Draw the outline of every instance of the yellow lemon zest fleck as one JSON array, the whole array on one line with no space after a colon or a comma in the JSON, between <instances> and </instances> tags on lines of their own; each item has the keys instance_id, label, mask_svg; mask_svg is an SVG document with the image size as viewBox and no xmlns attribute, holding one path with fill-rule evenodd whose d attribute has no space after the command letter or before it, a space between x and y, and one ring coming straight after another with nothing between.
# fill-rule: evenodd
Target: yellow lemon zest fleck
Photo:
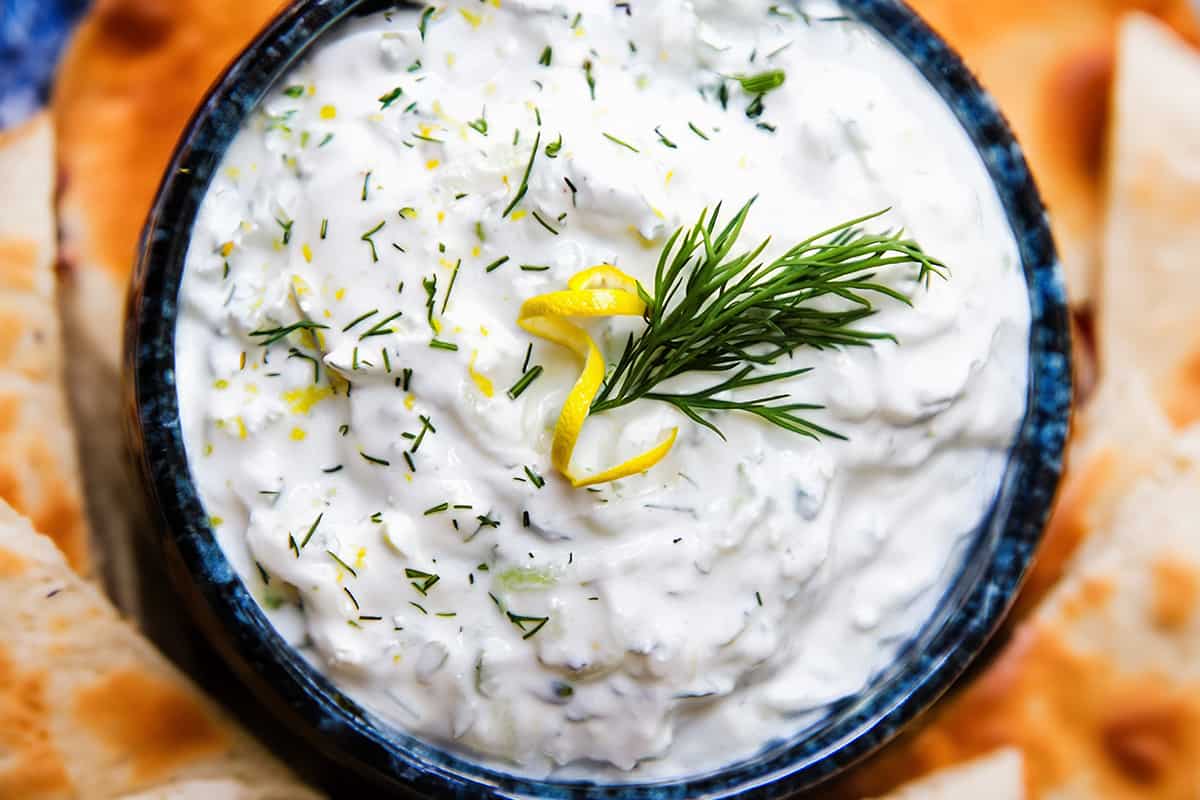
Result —
<instances>
[{"instance_id":1,"label":"yellow lemon zest fleck","mask_svg":"<svg viewBox=\"0 0 1200 800\"><path fill-rule=\"evenodd\" d=\"M204 446L204 456L211 456L214 451L214 446L210 443L206 443Z\"/></svg>"},{"instance_id":2,"label":"yellow lemon zest fleck","mask_svg":"<svg viewBox=\"0 0 1200 800\"><path fill-rule=\"evenodd\" d=\"M645 237L637 227L633 225L629 225L627 229L630 234L638 241L642 248L648 250L656 248L655 240Z\"/></svg>"},{"instance_id":3,"label":"yellow lemon zest fleck","mask_svg":"<svg viewBox=\"0 0 1200 800\"><path fill-rule=\"evenodd\" d=\"M445 212L440 210L437 214L437 220L439 224L443 223L445 219Z\"/></svg>"},{"instance_id":4,"label":"yellow lemon zest fleck","mask_svg":"<svg viewBox=\"0 0 1200 800\"><path fill-rule=\"evenodd\" d=\"M405 473L405 475L406 481L412 483L413 479L412 475L409 473Z\"/></svg>"},{"instance_id":5,"label":"yellow lemon zest fleck","mask_svg":"<svg viewBox=\"0 0 1200 800\"><path fill-rule=\"evenodd\" d=\"M367 554L367 549L365 546L361 546L357 551L355 560L353 566L358 569L364 566Z\"/></svg>"},{"instance_id":6,"label":"yellow lemon zest fleck","mask_svg":"<svg viewBox=\"0 0 1200 800\"><path fill-rule=\"evenodd\" d=\"M457 333L461 333L464 329L461 325L457 325L453 328L453 332Z\"/></svg>"},{"instance_id":7,"label":"yellow lemon zest fleck","mask_svg":"<svg viewBox=\"0 0 1200 800\"><path fill-rule=\"evenodd\" d=\"M228 241L223 243L220 249L220 252L223 257L228 257L232 252L235 246L234 241Z\"/></svg>"},{"instance_id":8,"label":"yellow lemon zest fleck","mask_svg":"<svg viewBox=\"0 0 1200 800\"><path fill-rule=\"evenodd\" d=\"M240 177L240 169L236 166L229 166L225 171L227 176L231 179L236 180Z\"/></svg>"},{"instance_id":9,"label":"yellow lemon zest fleck","mask_svg":"<svg viewBox=\"0 0 1200 800\"><path fill-rule=\"evenodd\" d=\"M476 360L480 352L476 349L472 353L468 366L468 373L478 389L486 397L491 399L494 395L494 387L492 381L485 375L475 369Z\"/></svg>"},{"instance_id":10,"label":"yellow lemon zest fleck","mask_svg":"<svg viewBox=\"0 0 1200 800\"><path fill-rule=\"evenodd\" d=\"M434 100L432 104L432 110L434 114L440 118L442 118L445 116L443 107L439 100Z\"/></svg>"},{"instance_id":11,"label":"yellow lemon zest fleck","mask_svg":"<svg viewBox=\"0 0 1200 800\"><path fill-rule=\"evenodd\" d=\"M213 516L209 519L211 527L220 527L224 522L223 518L217 516Z\"/></svg>"},{"instance_id":12,"label":"yellow lemon zest fleck","mask_svg":"<svg viewBox=\"0 0 1200 800\"><path fill-rule=\"evenodd\" d=\"M245 391L249 394L256 395L259 393L259 388L256 384L252 383L248 383L245 387Z\"/></svg>"},{"instance_id":13,"label":"yellow lemon zest fleck","mask_svg":"<svg viewBox=\"0 0 1200 800\"><path fill-rule=\"evenodd\" d=\"M244 440L248 438L248 429L242 417L238 416L235 420L238 428L238 438Z\"/></svg>"},{"instance_id":14,"label":"yellow lemon zest fleck","mask_svg":"<svg viewBox=\"0 0 1200 800\"><path fill-rule=\"evenodd\" d=\"M567 397L555 427L551 449L551 462L576 488L609 482L647 471L667 455L675 443L679 428L673 428L666 438L654 447L618 465L591 475L577 476L571 469L572 456L592 403L602 384L605 373L604 359L591 336L582 328L567 319L574 317L642 316L646 305L639 295L637 281L612 265L602 264L578 273L569 280L567 290L535 296L522 303L517 322L527 332L567 348L584 360L583 370Z\"/></svg>"},{"instance_id":15,"label":"yellow lemon zest fleck","mask_svg":"<svg viewBox=\"0 0 1200 800\"><path fill-rule=\"evenodd\" d=\"M322 119L329 120L336 118L337 114L337 110L335 106L327 103L320 108L319 114Z\"/></svg>"},{"instance_id":16,"label":"yellow lemon zest fleck","mask_svg":"<svg viewBox=\"0 0 1200 800\"><path fill-rule=\"evenodd\" d=\"M282 242L277 239L272 242L272 247L275 252L281 252L283 248Z\"/></svg>"},{"instance_id":17,"label":"yellow lemon zest fleck","mask_svg":"<svg viewBox=\"0 0 1200 800\"><path fill-rule=\"evenodd\" d=\"M434 318L431 322L432 327L435 333L441 334L442 326L440 320Z\"/></svg>"},{"instance_id":18,"label":"yellow lemon zest fleck","mask_svg":"<svg viewBox=\"0 0 1200 800\"><path fill-rule=\"evenodd\" d=\"M476 245L472 249L471 253L472 257L477 258L481 256L481 250L480 246Z\"/></svg>"},{"instance_id":19,"label":"yellow lemon zest fleck","mask_svg":"<svg viewBox=\"0 0 1200 800\"><path fill-rule=\"evenodd\" d=\"M479 329L481 334L485 337L489 336L489 331L487 327L481 324Z\"/></svg>"},{"instance_id":20,"label":"yellow lemon zest fleck","mask_svg":"<svg viewBox=\"0 0 1200 800\"><path fill-rule=\"evenodd\" d=\"M660 219L666 220L665 213L656 207L652 207L653 213Z\"/></svg>"},{"instance_id":21,"label":"yellow lemon zest fleck","mask_svg":"<svg viewBox=\"0 0 1200 800\"><path fill-rule=\"evenodd\" d=\"M455 266L455 262L449 260L443 257L439 259L439 264L443 267L447 269L453 269Z\"/></svg>"},{"instance_id":22,"label":"yellow lemon zest fleck","mask_svg":"<svg viewBox=\"0 0 1200 800\"><path fill-rule=\"evenodd\" d=\"M336 300L340 301L344 299L346 292L346 288L340 288L336 290L334 295Z\"/></svg>"},{"instance_id":23,"label":"yellow lemon zest fleck","mask_svg":"<svg viewBox=\"0 0 1200 800\"><path fill-rule=\"evenodd\" d=\"M410 393L404 399L404 405L407 410L412 411L414 407L415 403L415 395Z\"/></svg>"},{"instance_id":24,"label":"yellow lemon zest fleck","mask_svg":"<svg viewBox=\"0 0 1200 800\"><path fill-rule=\"evenodd\" d=\"M433 170L437 169L440 165L440 161L437 159L431 159L427 161L425 166L427 170Z\"/></svg>"},{"instance_id":25,"label":"yellow lemon zest fleck","mask_svg":"<svg viewBox=\"0 0 1200 800\"><path fill-rule=\"evenodd\" d=\"M290 438L295 441L302 441L306 439L307 435L306 431L299 427L294 427L290 434Z\"/></svg>"},{"instance_id":26,"label":"yellow lemon zest fleck","mask_svg":"<svg viewBox=\"0 0 1200 800\"><path fill-rule=\"evenodd\" d=\"M748 158L744 155L739 158L738 165L740 169L746 169L748 165Z\"/></svg>"},{"instance_id":27,"label":"yellow lemon zest fleck","mask_svg":"<svg viewBox=\"0 0 1200 800\"><path fill-rule=\"evenodd\" d=\"M302 253L307 263L311 263L313 259L313 254L311 248L309 244L305 243L302 247Z\"/></svg>"},{"instance_id":28,"label":"yellow lemon zest fleck","mask_svg":"<svg viewBox=\"0 0 1200 800\"><path fill-rule=\"evenodd\" d=\"M494 7L498 9L501 8L501 0L489 0L490 4Z\"/></svg>"},{"instance_id":29,"label":"yellow lemon zest fleck","mask_svg":"<svg viewBox=\"0 0 1200 800\"><path fill-rule=\"evenodd\" d=\"M401 662L402 658L402 654L394 654L393 658L393 662L397 664Z\"/></svg>"},{"instance_id":30,"label":"yellow lemon zest fleck","mask_svg":"<svg viewBox=\"0 0 1200 800\"><path fill-rule=\"evenodd\" d=\"M459 8L460 13L464 18L472 27L477 28L480 26L483 20L480 15L470 11L467 9Z\"/></svg>"},{"instance_id":31,"label":"yellow lemon zest fleck","mask_svg":"<svg viewBox=\"0 0 1200 800\"><path fill-rule=\"evenodd\" d=\"M215 389L222 390L229 388L229 382L224 379L218 379L213 384Z\"/></svg>"},{"instance_id":32,"label":"yellow lemon zest fleck","mask_svg":"<svg viewBox=\"0 0 1200 800\"><path fill-rule=\"evenodd\" d=\"M324 309L323 314L324 318L329 319L333 317L333 316L332 312L328 309Z\"/></svg>"},{"instance_id":33,"label":"yellow lemon zest fleck","mask_svg":"<svg viewBox=\"0 0 1200 800\"><path fill-rule=\"evenodd\" d=\"M485 85L485 93L490 96L495 94L497 90L497 86L494 82L490 82Z\"/></svg>"},{"instance_id":34,"label":"yellow lemon zest fleck","mask_svg":"<svg viewBox=\"0 0 1200 800\"><path fill-rule=\"evenodd\" d=\"M666 172L665 182L668 186L671 183L675 174L673 170Z\"/></svg>"},{"instance_id":35,"label":"yellow lemon zest fleck","mask_svg":"<svg viewBox=\"0 0 1200 800\"><path fill-rule=\"evenodd\" d=\"M215 422L215 426L219 429L224 429L226 425L226 421L223 419L216 419Z\"/></svg>"},{"instance_id":36,"label":"yellow lemon zest fleck","mask_svg":"<svg viewBox=\"0 0 1200 800\"><path fill-rule=\"evenodd\" d=\"M422 136L428 137L432 137L433 130L432 126L427 124L423 124L419 126L419 130Z\"/></svg>"},{"instance_id":37,"label":"yellow lemon zest fleck","mask_svg":"<svg viewBox=\"0 0 1200 800\"><path fill-rule=\"evenodd\" d=\"M311 385L287 391L283 394L283 398L293 414L307 414L316 405L334 394L332 388L322 386Z\"/></svg>"},{"instance_id":38,"label":"yellow lemon zest fleck","mask_svg":"<svg viewBox=\"0 0 1200 800\"><path fill-rule=\"evenodd\" d=\"M517 210L511 213L510 217L514 222L519 221L523 219L527 216L527 212L524 210Z\"/></svg>"},{"instance_id":39,"label":"yellow lemon zest fleck","mask_svg":"<svg viewBox=\"0 0 1200 800\"><path fill-rule=\"evenodd\" d=\"M305 279L298 275L293 275L291 283L298 296L303 296L311 294L311 286Z\"/></svg>"},{"instance_id":40,"label":"yellow lemon zest fleck","mask_svg":"<svg viewBox=\"0 0 1200 800\"><path fill-rule=\"evenodd\" d=\"M316 88L315 84L310 84L307 88L307 94L310 96L314 96L316 93Z\"/></svg>"},{"instance_id":41,"label":"yellow lemon zest fleck","mask_svg":"<svg viewBox=\"0 0 1200 800\"><path fill-rule=\"evenodd\" d=\"M577 38L585 36L585 29L581 26L576 28L574 34Z\"/></svg>"},{"instance_id":42,"label":"yellow lemon zest fleck","mask_svg":"<svg viewBox=\"0 0 1200 800\"><path fill-rule=\"evenodd\" d=\"M414 219L418 217L418 213L417 209L410 207L406 207L400 210L399 214L406 219Z\"/></svg>"},{"instance_id":43,"label":"yellow lemon zest fleck","mask_svg":"<svg viewBox=\"0 0 1200 800\"><path fill-rule=\"evenodd\" d=\"M508 188L510 187L510 183L508 175L502 175L502 182L505 187Z\"/></svg>"}]
</instances>

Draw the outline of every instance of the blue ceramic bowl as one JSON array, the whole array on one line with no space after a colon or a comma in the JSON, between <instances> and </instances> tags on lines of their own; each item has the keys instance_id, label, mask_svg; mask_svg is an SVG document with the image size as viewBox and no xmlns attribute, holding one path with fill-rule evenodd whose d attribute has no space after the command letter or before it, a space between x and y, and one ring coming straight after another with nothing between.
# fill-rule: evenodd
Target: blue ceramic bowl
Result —
<instances>
[{"instance_id":1,"label":"blue ceramic bowl","mask_svg":"<svg viewBox=\"0 0 1200 800\"><path fill-rule=\"evenodd\" d=\"M524 796L554 798L778 797L819 784L881 746L939 697L978 654L1007 611L1038 546L1060 476L1071 396L1070 344L1063 284L1043 206L1020 150L1000 113L953 51L899 0L842 0L845 11L876 29L916 65L943 97L974 142L999 193L1020 249L1032 313L1028 407L994 504L978 528L955 580L922 630L861 695L835 704L821 720L748 760L686 780L618 786L528 780L483 767L406 735L353 702L282 640L248 592L217 544L191 477L179 423L174 348L179 289L193 221L223 151L271 85L328 30L345 18L397 4L362 0L309 0L295 3L277 17L228 69L201 105L178 146L145 228L128 308L125 355L133 447L144 474L148 495L162 522L165 557L176 582L201 625L261 700L345 767L388 790L446 797Z\"/></svg>"}]
</instances>

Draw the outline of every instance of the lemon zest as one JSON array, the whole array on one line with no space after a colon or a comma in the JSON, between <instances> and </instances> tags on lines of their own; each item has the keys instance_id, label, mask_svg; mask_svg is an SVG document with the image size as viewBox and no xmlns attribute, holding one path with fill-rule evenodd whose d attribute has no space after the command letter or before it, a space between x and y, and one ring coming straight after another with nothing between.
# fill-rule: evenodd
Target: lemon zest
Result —
<instances>
[{"instance_id":1,"label":"lemon zest","mask_svg":"<svg viewBox=\"0 0 1200 800\"><path fill-rule=\"evenodd\" d=\"M530 298L522 304L517 322L526 332L568 348L585 362L581 373L566 399L555 427L551 449L551 461L555 468L577 488L609 482L644 472L656 465L669 453L677 438L679 428L673 428L664 440L652 448L618 465L591 475L577 476L571 469L572 456L593 401L601 386L605 375L605 362L595 342L585 330L566 318L576 317L642 316L646 305L639 295L636 280L608 263L583 270L568 281L568 290L547 293Z\"/></svg>"},{"instance_id":2,"label":"lemon zest","mask_svg":"<svg viewBox=\"0 0 1200 800\"><path fill-rule=\"evenodd\" d=\"M479 354L479 350L473 350L468 366L468 373L475 385L484 396L490 399L494 396L494 386L492 381L484 374L475 369L476 360Z\"/></svg>"}]
</instances>

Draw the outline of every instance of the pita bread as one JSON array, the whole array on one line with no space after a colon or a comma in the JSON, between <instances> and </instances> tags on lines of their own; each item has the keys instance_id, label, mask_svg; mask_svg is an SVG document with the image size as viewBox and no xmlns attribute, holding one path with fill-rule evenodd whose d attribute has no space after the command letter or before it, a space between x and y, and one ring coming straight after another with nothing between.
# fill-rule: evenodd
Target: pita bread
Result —
<instances>
[{"instance_id":1,"label":"pita bread","mask_svg":"<svg viewBox=\"0 0 1200 800\"><path fill-rule=\"evenodd\" d=\"M7 505L0 502L0 594L4 599L4 614L0 616L0 797L28 800L103 800L129 795L140 798L227 798L231 800L305 800L317 797L208 701L145 640L121 619L97 590L70 571L56 547Z\"/></svg>"},{"instance_id":2,"label":"pita bread","mask_svg":"<svg viewBox=\"0 0 1200 800\"><path fill-rule=\"evenodd\" d=\"M910 0L910 4L957 48L997 100L1019 137L1049 209L1073 305L1085 304L1093 295L1093 282L1103 224L1104 141L1117 26L1121 15L1132 10L1150 10L1193 38L1200 32L1189 0Z\"/></svg>"},{"instance_id":3,"label":"pita bread","mask_svg":"<svg viewBox=\"0 0 1200 800\"><path fill-rule=\"evenodd\" d=\"M56 283L54 273L55 234L52 209L53 173L53 135L49 119L44 114L18 129L0 134L0 256L0 420L0 496L30 516L52 537L76 569L87 574L91 565L75 439L62 385L63 355L60 328L56 313Z\"/></svg>"},{"instance_id":4,"label":"pita bread","mask_svg":"<svg viewBox=\"0 0 1200 800\"><path fill-rule=\"evenodd\" d=\"M1200 55L1154 20L1140 15L1129 18L1121 34L1121 61L1116 88L1117 115L1113 132L1108 233L1105 244L1105 267L1098 311L1102 373L1113 377L1140 371L1147 377L1173 425L1182 428L1200 419L1200 152Z\"/></svg>"},{"instance_id":5,"label":"pita bread","mask_svg":"<svg viewBox=\"0 0 1200 800\"><path fill-rule=\"evenodd\" d=\"M91 349L113 366L119 364L121 319L125 286L135 258L136 243L168 161L183 128L210 84L282 4L282 0L99 0L76 31L59 67L53 100L64 181L59 207L68 273L68 311L79 320Z\"/></svg>"},{"instance_id":6,"label":"pita bread","mask_svg":"<svg viewBox=\"0 0 1200 800\"><path fill-rule=\"evenodd\" d=\"M1022 759L1018 750L1004 749L969 763L943 770L922 780L903 787L883 800L964 800L1024 800L1026 795L1023 783Z\"/></svg>"}]
</instances>

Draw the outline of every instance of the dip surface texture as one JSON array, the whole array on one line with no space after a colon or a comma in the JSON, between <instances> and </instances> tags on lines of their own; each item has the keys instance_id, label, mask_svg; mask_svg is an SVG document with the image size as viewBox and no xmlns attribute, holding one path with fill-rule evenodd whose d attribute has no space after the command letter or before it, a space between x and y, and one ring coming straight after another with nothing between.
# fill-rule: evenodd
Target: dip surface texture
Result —
<instances>
[{"instance_id":1,"label":"dip surface texture","mask_svg":"<svg viewBox=\"0 0 1200 800\"><path fill-rule=\"evenodd\" d=\"M193 473L223 548L281 633L350 694L406 731L522 774L633 780L715 769L803 728L830 702L862 690L929 615L956 572L970 535L993 498L1025 404L1029 310L1013 237L977 153L942 101L897 51L833 7L711 0L612 3L607 0L461 0L436 11L371 15L339 28L282 82L238 134L208 192L193 232L182 291L176 355L182 422ZM664 461L643 474L590 489L573 489L549 463L553 425L582 365L569 350L528 335L515 323L522 300L563 288L576 272L611 263L649 287L668 236L723 201L723 220L757 194L737 252L772 237L765 260L823 229L890 207L867 231L902 228L950 270L923 287L908 264L877 276L913 299L913 309L885 297L864 327L896 336L867 348L799 349L776 365L813 371L764 388L820 407L809 418L847 438L808 439L733 410L714 414L725 441L664 403L645 400L589 417L574 460L580 472L599 471L645 450L678 425L680 439ZM584 322L610 364L644 321L628 317ZM736 79L779 69L785 81L759 97ZM679 386L709 386L711 375L683 375ZM528 372L537 376L513 399L508 391Z\"/></svg>"}]
</instances>

